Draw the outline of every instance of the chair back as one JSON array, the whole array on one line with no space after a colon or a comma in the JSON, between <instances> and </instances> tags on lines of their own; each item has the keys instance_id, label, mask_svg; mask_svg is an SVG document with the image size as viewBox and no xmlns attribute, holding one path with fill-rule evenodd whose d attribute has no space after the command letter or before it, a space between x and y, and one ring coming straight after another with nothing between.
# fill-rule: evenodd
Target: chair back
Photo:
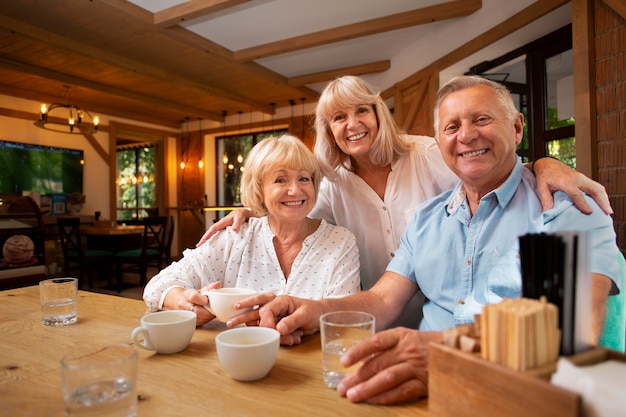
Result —
<instances>
[{"instance_id":1,"label":"chair back","mask_svg":"<svg viewBox=\"0 0 626 417\"><path fill-rule=\"evenodd\" d=\"M165 241L167 225L167 216L156 216L154 217L148 217L143 220L144 230L142 240L142 256L144 257L155 251L158 251L158 256L162 256L165 246Z\"/></svg>"},{"instance_id":2,"label":"chair back","mask_svg":"<svg viewBox=\"0 0 626 417\"><path fill-rule=\"evenodd\" d=\"M74 256L84 257L84 253L80 231L80 218L58 218L57 222L62 250L65 259L69 259L69 257Z\"/></svg>"},{"instance_id":3,"label":"chair back","mask_svg":"<svg viewBox=\"0 0 626 417\"><path fill-rule=\"evenodd\" d=\"M164 248L164 255L165 265L169 265L171 262L171 248L173 239L174 231L174 215L171 215L169 220Z\"/></svg>"}]
</instances>

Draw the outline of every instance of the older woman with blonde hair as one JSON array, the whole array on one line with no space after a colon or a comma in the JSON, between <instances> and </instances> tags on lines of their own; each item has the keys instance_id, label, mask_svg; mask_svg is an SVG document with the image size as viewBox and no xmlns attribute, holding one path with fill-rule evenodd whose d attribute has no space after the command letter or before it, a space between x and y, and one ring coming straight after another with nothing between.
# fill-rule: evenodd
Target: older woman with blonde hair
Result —
<instances>
[{"instance_id":1,"label":"older woman with blonde hair","mask_svg":"<svg viewBox=\"0 0 626 417\"><path fill-rule=\"evenodd\" d=\"M149 281L144 291L144 299L151 311L163 309L184 309L196 311L199 325L215 318L208 310L202 307L208 304L207 296L202 294L205 290L222 286L252 289L260 293L286 294L313 299L346 295L360 291L359 256L354 235L345 228L332 225L323 220L309 218L308 214L315 205L321 178L319 167L311 151L298 138L287 136L267 138L254 146L245 162L241 185L241 196L243 204L252 210L257 217L251 219L236 232L229 228L216 233L203 246L185 251L182 259L165 268Z\"/></svg>"}]
</instances>

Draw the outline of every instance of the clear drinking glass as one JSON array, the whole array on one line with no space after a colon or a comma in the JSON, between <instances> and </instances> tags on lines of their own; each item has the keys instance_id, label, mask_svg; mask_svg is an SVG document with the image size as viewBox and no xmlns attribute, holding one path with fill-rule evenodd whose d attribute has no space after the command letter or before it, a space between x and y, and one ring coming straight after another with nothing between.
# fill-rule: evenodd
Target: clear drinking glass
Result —
<instances>
[{"instance_id":1,"label":"clear drinking glass","mask_svg":"<svg viewBox=\"0 0 626 417\"><path fill-rule=\"evenodd\" d=\"M52 326L61 326L77 322L78 305L77 307L78 281L76 278L53 278L44 280L39 283L41 308L42 312L42 324Z\"/></svg>"},{"instance_id":2,"label":"clear drinking glass","mask_svg":"<svg viewBox=\"0 0 626 417\"><path fill-rule=\"evenodd\" d=\"M114 345L103 347L83 347L68 354L61 360L62 385L66 416L79 417L135 417L137 413L137 380L138 354L133 347L126 345Z\"/></svg>"},{"instance_id":3,"label":"clear drinking glass","mask_svg":"<svg viewBox=\"0 0 626 417\"><path fill-rule=\"evenodd\" d=\"M348 369L342 366L340 362L341 356L350 348L361 341L371 336L375 333L375 317L369 313L354 311L340 311L325 314L320 317L320 326L321 340L323 355L323 367L324 379L328 387L335 389L341 380L348 374L358 368L361 364L356 364Z\"/></svg>"}]
</instances>

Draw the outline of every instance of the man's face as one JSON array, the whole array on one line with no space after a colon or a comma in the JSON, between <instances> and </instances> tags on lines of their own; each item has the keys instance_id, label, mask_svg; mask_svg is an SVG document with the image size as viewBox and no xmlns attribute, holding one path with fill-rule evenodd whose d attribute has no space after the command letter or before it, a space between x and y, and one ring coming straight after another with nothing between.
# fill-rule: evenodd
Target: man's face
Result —
<instances>
[{"instance_id":1,"label":"man's face","mask_svg":"<svg viewBox=\"0 0 626 417\"><path fill-rule=\"evenodd\" d=\"M446 163L466 185L483 194L497 188L507 178L515 163L515 150L523 136L523 118L521 114L512 119L507 114L493 89L487 86L480 85L471 87L452 93L442 101L439 108L438 139L440 149Z\"/></svg>"}]
</instances>

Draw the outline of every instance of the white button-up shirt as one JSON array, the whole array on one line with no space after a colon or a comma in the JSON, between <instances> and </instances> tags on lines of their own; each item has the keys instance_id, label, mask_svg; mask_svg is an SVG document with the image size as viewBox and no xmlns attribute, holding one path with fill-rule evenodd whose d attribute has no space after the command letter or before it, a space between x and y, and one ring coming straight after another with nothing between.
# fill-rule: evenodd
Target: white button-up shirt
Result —
<instances>
[{"instance_id":1,"label":"white button-up shirt","mask_svg":"<svg viewBox=\"0 0 626 417\"><path fill-rule=\"evenodd\" d=\"M426 136L414 136L415 142L409 155L401 158L393 163L388 177L383 201L358 175L340 167L336 181L323 180L316 205L308 217L325 219L330 223L345 227L355 234L360 253L361 281L363 289L370 289L384 272L399 245L400 239L417 206L426 200L454 187L458 179L445 163L434 139ZM403 315L404 319L396 323L416 328L421 318L421 302L415 299Z\"/></svg>"},{"instance_id":2,"label":"white button-up shirt","mask_svg":"<svg viewBox=\"0 0 626 417\"><path fill-rule=\"evenodd\" d=\"M197 248L184 251L182 259L173 263L153 277L146 286L143 297L151 311L161 309L167 291L175 287L200 289L213 282L221 281L224 287L235 287L252 289L258 292L271 292L277 294L287 294L304 298L315 299L341 296L355 293L360 290L358 249L354 235L344 228L322 222L316 231L304 239L302 249L294 260L288 280L284 275L278 260L273 243L274 235L269 226L267 217L249 219L241 228L239 233L233 232L230 227L217 233L204 244Z\"/></svg>"}]
</instances>

